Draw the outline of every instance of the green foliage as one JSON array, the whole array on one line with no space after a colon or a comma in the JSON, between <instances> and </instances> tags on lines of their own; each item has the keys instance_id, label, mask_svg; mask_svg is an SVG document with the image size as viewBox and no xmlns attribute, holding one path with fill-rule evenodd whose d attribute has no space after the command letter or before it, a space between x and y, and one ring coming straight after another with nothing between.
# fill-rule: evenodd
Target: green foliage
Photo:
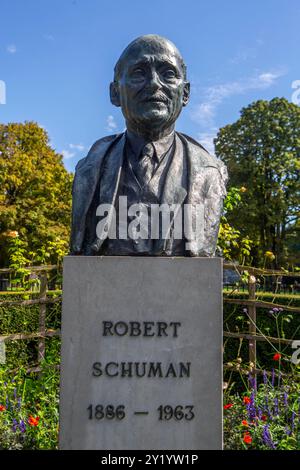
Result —
<instances>
[{"instance_id":1,"label":"green foliage","mask_svg":"<svg viewBox=\"0 0 300 470\"><path fill-rule=\"evenodd\" d=\"M248 236L242 236L240 231L228 222L228 215L235 209L241 205L242 198L241 194L243 193L245 188L239 188L233 187L229 189L227 196L224 201L224 206L223 215L221 219L218 241L218 246L222 251L223 257L227 260L233 261L234 260L239 262L239 264L244 264L249 261L251 247L253 243Z\"/></svg>"},{"instance_id":2,"label":"green foliage","mask_svg":"<svg viewBox=\"0 0 300 470\"><path fill-rule=\"evenodd\" d=\"M254 265L263 265L264 256L267 251L274 253L274 259L269 259L269 266L277 268L300 262L299 254L294 251L296 244L296 230L299 236L299 197L300 181L299 177L300 161L300 107L287 101L283 98L275 98L270 101L258 101L242 109L240 119L233 124L223 127L219 132L215 141L216 154L226 163L230 177L230 185L234 187L244 187L245 193L239 206L234 206L227 217L228 223L233 225L244 236L250 237L254 242L251 252L254 257L253 261Z\"/></svg>"},{"instance_id":3,"label":"green foliage","mask_svg":"<svg viewBox=\"0 0 300 470\"><path fill-rule=\"evenodd\" d=\"M59 392L59 370L53 366L59 365L60 359L60 339L55 337L46 339L46 354L45 359L41 365L42 370L39 374L26 372L28 368L37 366L37 353L38 339L31 339L5 342L6 350L6 365L0 365L0 449L56 449L58 445L58 414ZM16 333L30 333L38 331L39 305L17 306L0 307L0 335L6 335ZM56 329L60 327L61 317L61 303L56 303L47 306L46 323L46 329ZM1 301L5 300L14 301L38 297L35 293L7 293L0 295ZM31 424L35 421L29 418L39 418L37 425ZM55 292L54 297L62 293Z\"/></svg>"},{"instance_id":4,"label":"green foliage","mask_svg":"<svg viewBox=\"0 0 300 470\"><path fill-rule=\"evenodd\" d=\"M34 333L38 331L39 325L39 305L19 306L0 306L0 336L18 333ZM26 340L6 341L6 366L10 369L14 369L17 367L32 367L37 365L37 339ZM46 316L46 329L51 329L55 330L60 328L61 324L61 302L47 305ZM38 298L38 294L34 293L27 294L15 293L10 295L0 295L0 301L18 301ZM52 342L57 340L50 338L46 338L46 351L51 348ZM54 297L60 296L61 292L55 292Z\"/></svg>"},{"instance_id":5,"label":"green foliage","mask_svg":"<svg viewBox=\"0 0 300 470\"><path fill-rule=\"evenodd\" d=\"M13 265L19 269L26 264L59 263L68 248L70 217L72 177L64 167L61 155L57 154L49 145L49 139L46 131L33 122L27 122L23 124L13 123L0 125L0 265L4 266Z\"/></svg>"},{"instance_id":6,"label":"green foliage","mask_svg":"<svg viewBox=\"0 0 300 470\"><path fill-rule=\"evenodd\" d=\"M56 449L58 444L58 431L59 373L56 369L48 366L56 364L59 357L59 342L53 338L51 342L48 346L46 359L42 366L42 371L39 376L27 373L25 367L18 367L13 375L6 366L0 366L0 449Z\"/></svg>"},{"instance_id":7,"label":"green foliage","mask_svg":"<svg viewBox=\"0 0 300 470\"><path fill-rule=\"evenodd\" d=\"M28 276L28 271L24 268L29 265L30 261L27 257L26 243L21 240L17 237L9 237L7 244L7 251L9 258L9 264L10 268L14 269L14 275L11 281L12 286L20 285L25 286L26 279Z\"/></svg>"},{"instance_id":8,"label":"green foliage","mask_svg":"<svg viewBox=\"0 0 300 470\"><path fill-rule=\"evenodd\" d=\"M274 338L299 339L300 330L299 313L292 313L283 309L272 308L268 309L256 307L256 316L257 334L268 336ZM240 339L224 337L223 363L233 369L224 371L224 378L233 392L241 392L244 387L244 382L241 370L246 370L249 366L249 345L247 339L240 338ZM290 359L294 351L290 344L286 344L281 342L273 343L266 341L256 341L257 359L257 368L263 370L271 370L279 364L274 359L274 354L280 353L281 357L280 364L280 368L282 372L292 374L295 372L295 368ZM240 333L245 333L249 332L250 322L248 315L248 310L246 307L224 303L224 331ZM278 294L276 298L270 293L257 293L258 299L268 302L276 301L283 305L287 305L295 307L300 307L300 296L282 295ZM241 298L242 294L236 294L229 296L232 298Z\"/></svg>"}]
</instances>

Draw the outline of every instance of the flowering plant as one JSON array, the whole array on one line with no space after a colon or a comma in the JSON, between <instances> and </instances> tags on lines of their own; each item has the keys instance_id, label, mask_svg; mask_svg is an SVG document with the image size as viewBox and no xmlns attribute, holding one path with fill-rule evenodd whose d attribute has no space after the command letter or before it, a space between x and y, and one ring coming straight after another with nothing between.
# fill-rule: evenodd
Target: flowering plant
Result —
<instances>
[{"instance_id":1,"label":"flowering plant","mask_svg":"<svg viewBox=\"0 0 300 470\"><path fill-rule=\"evenodd\" d=\"M270 376L264 370L262 383L257 387L256 379L250 377L249 384L249 389L244 396L237 395L228 397L228 391L225 396L226 403L230 402L232 406L224 409L224 448L228 449L293 450L300 449L300 388L299 377L294 380L290 380L273 370Z\"/></svg>"},{"instance_id":2,"label":"flowering plant","mask_svg":"<svg viewBox=\"0 0 300 470\"><path fill-rule=\"evenodd\" d=\"M43 373L43 381L37 375L29 374L22 367L12 376L4 366L0 366L0 450L5 449L13 449L17 450L26 449L50 449L57 448L58 434L58 373L45 366Z\"/></svg>"}]
</instances>

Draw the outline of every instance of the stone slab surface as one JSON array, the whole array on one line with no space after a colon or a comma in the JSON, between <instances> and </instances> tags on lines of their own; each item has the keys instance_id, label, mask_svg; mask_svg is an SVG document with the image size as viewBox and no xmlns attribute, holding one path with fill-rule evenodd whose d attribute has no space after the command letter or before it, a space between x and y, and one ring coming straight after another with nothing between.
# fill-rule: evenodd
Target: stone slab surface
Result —
<instances>
[{"instance_id":1,"label":"stone slab surface","mask_svg":"<svg viewBox=\"0 0 300 470\"><path fill-rule=\"evenodd\" d=\"M135 450L183 450L222 449L222 260L218 258L91 257L79 257L71 256L64 259L60 416L60 449Z\"/></svg>"}]
</instances>

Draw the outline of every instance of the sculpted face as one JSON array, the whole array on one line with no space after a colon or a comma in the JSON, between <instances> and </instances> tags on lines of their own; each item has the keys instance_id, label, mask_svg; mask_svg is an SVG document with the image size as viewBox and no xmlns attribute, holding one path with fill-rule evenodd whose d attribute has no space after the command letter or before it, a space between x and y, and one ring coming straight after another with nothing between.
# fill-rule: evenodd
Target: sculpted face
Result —
<instances>
[{"instance_id":1,"label":"sculpted face","mask_svg":"<svg viewBox=\"0 0 300 470\"><path fill-rule=\"evenodd\" d=\"M163 135L164 131L173 128L183 106L187 104L189 96L189 84L185 79L185 71L183 61L176 47L169 41L158 36L149 35L137 39L127 47L118 61L115 71L115 80L111 85L111 100L114 105L121 106L128 129L142 135L156 134Z\"/></svg>"}]
</instances>

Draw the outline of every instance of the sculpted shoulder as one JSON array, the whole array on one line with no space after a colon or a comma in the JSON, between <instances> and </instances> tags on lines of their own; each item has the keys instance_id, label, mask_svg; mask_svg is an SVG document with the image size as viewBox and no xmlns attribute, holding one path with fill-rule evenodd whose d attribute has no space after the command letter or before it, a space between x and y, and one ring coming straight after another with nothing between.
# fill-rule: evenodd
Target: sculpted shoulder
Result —
<instances>
[{"instance_id":1,"label":"sculpted shoulder","mask_svg":"<svg viewBox=\"0 0 300 470\"><path fill-rule=\"evenodd\" d=\"M181 133L177 133L179 136L185 143L188 147L190 154L194 161L194 164L203 167L203 166L216 168L220 173L224 181L227 182L228 178L228 174L226 166L220 159L215 156L211 154L198 142L191 137L185 134Z\"/></svg>"},{"instance_id":2,"label":"sculpted shoulder","mask_svg":"<svg viewBox=\"0 0 300 470\"><path fill-rule=\"evenodd\" d=\"M98 140L93 144L88 153L87 156L78 161L75 170L76 172L83 167L97 164L102 158L105 154L109 147L116 141L121 138L123 134L115 134L113 135L106 136Z\"/></svg>"}]
</instances>

